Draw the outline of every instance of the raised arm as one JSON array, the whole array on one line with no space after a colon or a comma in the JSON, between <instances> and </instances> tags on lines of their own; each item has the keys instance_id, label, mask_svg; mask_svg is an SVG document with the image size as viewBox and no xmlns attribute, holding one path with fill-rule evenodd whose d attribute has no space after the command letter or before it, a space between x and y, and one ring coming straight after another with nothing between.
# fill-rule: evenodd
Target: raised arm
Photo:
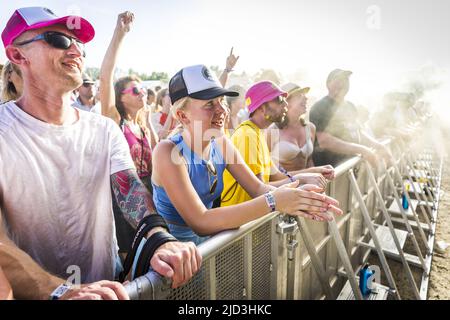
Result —
<instances>
[{"instance_id":1,"label":"raised arm","mask_svg":"<svg viewBox=\"0 0 450 320\"><path fill-rule=\"evenodd\" d=\"M233 47L232 47L229 55L226 60L226 66L219 78L219 80L223 87L225 87L228 79L228 74L233 71L233 69L237 62L239 58L239 56L236 57L233 53Z\"/></svg>"},{"instance_id":2,"label":"raised arm","mask_svg":"<svg viewBox=\"0 0 450 320\"><path fill-rule=\"evenodd\" d=\"M126 12L119 14L113 36L106 52L101 66L100 75L100 98L102 110L102 115L112 118L118 124L120 120L120 116L117 110L115 102L115 96L113 79L120 47L126 34L130 30L134 17L133 13L126 11Z\"/></svg>"}]
</instances>

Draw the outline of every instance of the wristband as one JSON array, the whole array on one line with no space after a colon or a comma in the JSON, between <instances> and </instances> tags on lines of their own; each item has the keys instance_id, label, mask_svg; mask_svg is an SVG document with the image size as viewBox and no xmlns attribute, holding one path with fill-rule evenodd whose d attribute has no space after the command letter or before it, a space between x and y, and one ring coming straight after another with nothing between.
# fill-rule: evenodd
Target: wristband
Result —
<instances>
[{"instance_id":1,"label":"wristband","mask_svg":"<svg viewBox=\"0 0 450 320\"><path fill-rule=\"evenodd\" d=\"M224 71L227 71L225 72L229 73L233 71L235 70L231 69L225 68Z\"/></svg>"},{"instance_id":2,"label":"wristband","mask_svg":"<svg viewBox=\"0 0 450 320\"><path fill-rule=\"evenodd\" d=\"M137 262L136 269L134 274L134 278L136 278L147 273L150 267L150 261L153 256L155 251L162 245L167 242L178 241L176 238L169 233L160 231L158 231L150 236L145 243Z\"/></svg>"},{"instance_id":3,"label":"wristband","mask_svg":"<svg viewBox=\"0 0 450 320\"><path fill-rule=\"evenodd\" d=\"M268 206L269 208L270 206L271 212L277 211L276 210L276 204L275 199L272 193L273 192L268 192L264 194L266 202Z\"/></svg>"},{"instance_id":4,"label":"wristband","mask_svg":"<svg viewBox=\"0 0 450 320\"><path fill-rule=\"evenodd\" d=\"M49 300L59 300L61 296L63 296L69 289L70 291L71 286L66 284L67 283L64 283L60 285L50 294Z\"/></svg>"}]
</instances>

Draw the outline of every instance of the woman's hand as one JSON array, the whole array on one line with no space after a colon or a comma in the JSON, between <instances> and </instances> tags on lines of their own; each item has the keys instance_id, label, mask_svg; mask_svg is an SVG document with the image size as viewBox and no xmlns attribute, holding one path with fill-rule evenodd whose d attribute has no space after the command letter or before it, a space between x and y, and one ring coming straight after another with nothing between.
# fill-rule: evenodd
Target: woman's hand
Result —
<instances>
[{"instance_id":1,"label":"woman's hand","mask_svg":"<svg viewBox=\"0 0 450 320\"><path fill-rule=\"evenodd\" d=\"M327 185L328 182L326 178L320 173L300 173L296 175L293 177L301 183L299 184L311 184L315 185L320 188L325 189Z\"/></svg>"},{"instance_id":2,"label":"woman's hand","mask_svg":"<svg viewBox=\"0 0 450 320\"><path fill-rule=\"evenodd\" d=\"M131 11L126 11L118 15L117 21L116 28L115 32L121 35L124 35L130 31L132 23L133 23L134 19L134 15Z\"/></svg>"},{"instance_id":3,"label":"woman's hand","mask_svg":"<svg viewBox=\"0 0 450 320\"><path fill-rule=\"evenodd\" d=\"M295 182L284 185L273 192L276 204L276 210L292 215L297 215L321 221L330 221L334 218L331 213L341 215L343 211L338 208L338 201L318 192L323 192L323 189L314 185L306 185L299 187L299 182L295 180Z\"/></svg>"},{"instance_id":4,"label":"woman's hand","mask_svg":"<svg viewBox=\"0 0 450 320\"><path fill-rule=\"evenodd\" d=\"M335 177L335 171L333 166L329 165L323 165L325 166L321 166L317 167L318 171L316 172L321 174L328 180L333 180Z\"/></svg>"},{"instance_id":5,"label":"woman's hand","mask_svg":"<svg viewBox=\"0 0 450 320\"><path fill-rule=\"evenodd\" d=\"M226 69L228 72L232 71L236 64L239 58L239 56L236 57L233 53L233 47L232 47L229 55L226 60Z\"/></svg>"}]
</instances>

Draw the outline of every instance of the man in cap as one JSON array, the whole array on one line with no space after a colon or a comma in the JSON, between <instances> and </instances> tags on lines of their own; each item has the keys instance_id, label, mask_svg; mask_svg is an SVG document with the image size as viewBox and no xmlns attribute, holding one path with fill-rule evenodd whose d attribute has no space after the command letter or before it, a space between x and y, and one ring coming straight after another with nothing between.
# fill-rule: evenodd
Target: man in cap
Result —
<instances>
[{"instance_id":1,"label":"man in cap","mask_svg":"<svg viewBox=\"0 0 450 320\"><path fill-rule=\"evenodd\" d=\"M16 10L1 34L8 59L20 68L24 79L23 94L16 102L8 102L0 108L0 254L0 263L13 289L15 297L21 299L128 299L127 294L122 284L113 281L121 270L118 258L112 207L111 188L127 221L135 227L144 222L145 227L150 226L147 236L149 260L154 270L173 280L173 287L186 283L200 267L201 258L193 243L180 243L166 231L167 224L154 210L152 198L138 177L123 134L114 122L105 117L71 108L71 92L82 84L82 71L84 60L84 45L94 37L94 28L84 18L71 16L59 18L48 9L40 7L29 7ZM66 285L65 280L69 275L83 284L79 286Z\"/></svg>"},{"instance_id":2,"label":"man in cap","mask_svg":"<svg viewBox=\"0 0 450 320\"><path fill-rule=\"evenodd\" d=\"M328 76L326 83L329 94L317 102L312 107L310 113L310 120L316 127L316 137L313 155L314 164L318 166L330 164L335 167L352 156L360 154L372 164L376 165L376 155L370 148L362 144L364 142L371 147L382 150L386 153L384 146L360 130L360 126L356 120L357 110L354 104L344 99L350 88L349 76L353 73L347 70L335 69Z\"/></svg>"},{"instance_id":3,"label":"man in cap","mask_svg":"<svg viewBox=\"0 0 450 320\"><path fill-rule=\"evenodd\" d=\"M269 183L277 187L295 180L299 180L303 184L314 184L322 188L326 186L326 179L321 174L313 173L301 173L299 171L283 174L272 162L270 152L264 135L263 130L268 128L273 122L282 122L287 113L287 103L285 99L287 93L279 88L276 84L270 81L262 81L253 85L247 92L245 98L245 103L250 114L249 119L241 123L236 129L231 138L234 145L239 151L247 165L258 178L265 183ZM224 184L224 188L221 197L221 206L228 206L244 202L252 199L248 193L242 188L228 171L225 171L223 176Z\"/></svg>"},{"instance_id":4,"label":"man in cap","mask_svg":"<svg viewBox=\"0 0 450 320\"><path fill-rule=\"evenodd\" d=\"M101 107L99 102L96 98L96 91L95 82L87 73L83 73L82 78L83 82L81 86L77 90L78 96L72 105L78 109L99 114L101 114Z\"/></svg>"}]
</instances>

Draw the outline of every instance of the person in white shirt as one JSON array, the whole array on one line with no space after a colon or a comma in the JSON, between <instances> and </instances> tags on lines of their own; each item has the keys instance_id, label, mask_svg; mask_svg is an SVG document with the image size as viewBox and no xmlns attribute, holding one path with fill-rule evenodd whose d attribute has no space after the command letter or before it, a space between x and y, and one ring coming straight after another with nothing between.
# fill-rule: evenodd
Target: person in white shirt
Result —
<instances>
[{"instance_id":1,"label":"person in white shirt","mask_svg":"<svg viewBox=\"0 0 450 320\"><path fill-rule=\"evenodd\" d=\"M23 94L18 100L9 102L0 108L0 225L0 265L12 287L15 299L99 299L129 299L128 295L121 283L113 281L120 272L112 207L112 190L125 219L135 228L144 221L152 228L146 233L147 241L153 244L149 251L149 266L164 276L172 279L172 288L187 282L200 268L201 256L193 243L181 243L168 233L166 223L155 211L151 195L138 177L125 138L117 125L108 118L71 107L70 98L72 91L83 83L81 73L84 62L84 45L94 37L95 31L89 22L79 16L80 28L69 29L66 23L74 16L58 17L46 7L17 8L2 31L2 39L8 59L21 69L23 81ZM65 286L66 279L72 272L78 270L81 286Z\"/></svg>"}]
</instances>

